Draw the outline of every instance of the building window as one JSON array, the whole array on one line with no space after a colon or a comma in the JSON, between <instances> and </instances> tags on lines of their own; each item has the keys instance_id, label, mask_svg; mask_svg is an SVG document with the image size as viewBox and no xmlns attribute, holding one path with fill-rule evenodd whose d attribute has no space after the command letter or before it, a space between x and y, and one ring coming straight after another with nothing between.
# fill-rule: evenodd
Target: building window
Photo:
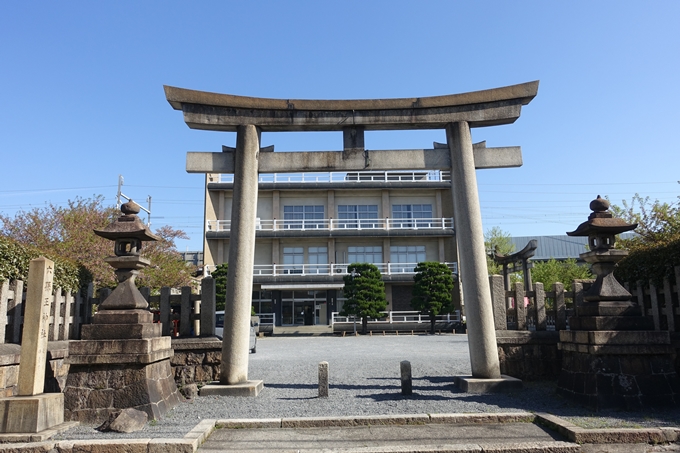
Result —
<instances>
[{"instance_id":1,"label":"building window","mask_svg":"<svg viewBox=\"0 0 680 453\"><path fill-rule=\"evenodd\" d=\"M378 228L378 205L339 205L338 210L339 228L349 228L353 229L360 228Z\"/></svg>"},{"instance_id":2,"label":"building window","mask_svg":"<svg viewBox=\"0 0 680 453\"><path fill-rule=\"evenodd\" d=\"M417 264L426 260L426 255L425 246L390 246L390 268L391 272L403 272L408 273L413 272Z\"/></svg>"},{"instance_id":3,"label":"building window","mask_svg":"<svg viewBox=\"0 0 680 453\"><path fill-rule=\"evenodd\" d=\"M252 297L252 304L256 313L259 314L268 314L273 313L272 300L272 295L271 291L254 291Z\"/></svg>"},{"instance_id":4,"label":"building window","mask_svg":"<svg viewBox=\"0 0 680 453\"><path fill-rule=\"evenodd\" d=\"M303 270L304 258L304 252L303 247L283 247L283 274L302 274Z\"/></svg>"},{"instance_id":5,"label":"building window","mask_svg":"<svg viewBox=\"0 0 680 453\"><path fill-rule=\"evenodd\" d=\"M392 205L393 228L414 228L431 226L433 216L432 213L432 204L415 204L411 205Z\"/></svg>"},{"instance_id":6,"label":"building window","mask_svg":"<svg viewBox=\"0 0 680 453\"><path fill-rule=\"evenodd\" d=\"M348 249L348 263L366 263L377 264L383 262L382 250L382 246L350 246Z\"/></svg>"},{"instance_id":7,"label":"building window","mask_svg":"<svg viewBox=\"0 0 680 453\"><path fill-rule=\"evenodd\" d=\"M308 253L309 273L325 274L329 274L330 270L328 264L328 256L327 247L308 247Z\"/></svg>"},{"instance_id":8,"label":"building window","mask_svg":"<svg viewBox=\"0 0 680 453\"><path fill-rule=\"evenodd\" d=\"M307 229L322 228L324 223L324 205L310 205L308 206L284 206L284 229Z\"/></svg>"}]
</instances>

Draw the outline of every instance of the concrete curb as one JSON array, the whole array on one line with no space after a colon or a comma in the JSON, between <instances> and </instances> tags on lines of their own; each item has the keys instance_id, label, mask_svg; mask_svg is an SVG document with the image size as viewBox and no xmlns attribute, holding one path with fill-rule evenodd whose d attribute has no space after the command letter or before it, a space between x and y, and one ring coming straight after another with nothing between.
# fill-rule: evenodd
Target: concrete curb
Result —
<instances>
[{"instance_id":1,"label":"concrete curb","mask_svg":"<svg viewBox=\"0 0 680 453\"><path fill-rule=\"evenodd\" d=\"M616 428L594 429L581 428L574 424L552 415L543 413L536 413L536 423L542 424L560 433L572 442L583 444L631 443L658 443L675 442L680 439L680 428L671 427L667 428Z\"/></svg>"},{"instance_id":2,"label":"concrete curb","mask_svg":"<svg viewBox=\"0 0 680 453\"><path fill-rule=\"evenodd\" d=\"M574 451L575 444L638 443L664 443L680 441L680 428L651 428L635 429L623 428L601 429L584 429L553 415L542 413L517 412L511 413L435 414L389 415L366 416L277 418L267 419L204 419L182 438L173 439L161 438L49 441L0 444L0 453L47 453L56 451L60 453L194 453L216 429L300 428L373 426L439 424L462 424L537 423L549 427L567 438L571 442L553 442L549 445L541 443L499 444L495 450L493 445L484 445L484 452L537 452L548 451L556 453ZM477 445L460 444L455 446L457 452L476 452L481 451ZM455 450L443 449L423 448L422 452L442 453ZM362 453L356 449L338 449L338 453ZM422 453L411 448L405 451ZM399 451L392 448L384 451Z\"/></svg>"},{"instance_id":3,"label":"concrete curb","mask_svg":"<svg viewBox=\"0 0 680 453\"><path fill-rule=\"evenodd\" d=\"M95 439L83 440L53 441L26 443L12 443L0 444L0 453L48 453L52 452L65 453L194 453L215 429L216 419L206 419L197 424L193 429L182 438L173 439L161 438L121 439L105 439L99 440Z\"/></svg>"},{"instance_id":4,"label":"concrete curb","mask_svg":"<svg viewBox=\"0 0 680 453\"><path fill-rule=\"evenodd\" d=\"M531 413L520 412L516 413L486 413L464 414L424 414L359 416L317 417L277 418L267 419L229 419L217 420L216 427L224 429L265 428L307 428L330 427L377 426L399 425L444 424L481 424L504 423L531 423L535 421L535 415Z\"/></svg>"}]
</instances>

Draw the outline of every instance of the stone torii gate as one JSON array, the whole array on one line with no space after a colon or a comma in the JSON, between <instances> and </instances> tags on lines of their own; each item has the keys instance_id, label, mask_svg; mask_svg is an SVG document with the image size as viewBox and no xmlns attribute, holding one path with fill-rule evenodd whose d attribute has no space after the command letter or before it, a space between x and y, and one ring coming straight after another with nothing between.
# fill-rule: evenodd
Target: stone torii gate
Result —
<instances>
[{"instance_id":1,"label":"stone torii gate","mask_svg":"<svg viewBox=\"0 0 680 453\"><path fill-rule=\"evenodd\" d=\"M522 106L527 104L537 95L538 81L498 88L452 95L418 98L360 100L303 100L255 98L190 90L165 86L166 98L173 108L183 112L185 123L192 129L237 132L236 148L225 148L221 153L187 152L186 171L194 173L234 173L234 183L227 297L220 383L215 394L258 394L262 381L248 381L248 342L254 256L258 173L321 171L399 170L440 169L451 171L453 202L460 274L465 294L472 378L456 380L463 390L483 391L504 383L500 374L475 169L522 166L521 147L486 148L484 142L473 146L470 128L511 124L519 118ZM364 132L368 130L408 130L413 129L446 129L447 147L443 149L366 151L364 147ZM343 131L343 151L274 153L273 147L261 148L259 135L264 132L305 131Z\"/></svg>"}]
</instances>

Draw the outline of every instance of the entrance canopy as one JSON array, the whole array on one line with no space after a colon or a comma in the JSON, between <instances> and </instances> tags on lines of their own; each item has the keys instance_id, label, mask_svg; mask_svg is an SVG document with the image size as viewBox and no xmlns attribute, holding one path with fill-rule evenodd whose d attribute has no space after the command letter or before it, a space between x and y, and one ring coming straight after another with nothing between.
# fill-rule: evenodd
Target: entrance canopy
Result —
<instances>
[{"instance_id":1,"label":"entrance canopy","mask_svg":"<svg viewBox=\"0 0 680 453\"><path fill-rule=\"evenodd\" d=\"M254 124L263 132L278 131L339 131L349 127L374 130L443 129L450 123L465 121L472 127L492 126L512 123L519 118L522 105L526 105L536 96L539 82L534 81L517 85L452 95L416 98L358 100L303 100L258 98L215 93L164 86L166 98L174 109L183 111L185 121L189 128L219 131L236 131L239 125Z\"/></svg>"}]
</instances>

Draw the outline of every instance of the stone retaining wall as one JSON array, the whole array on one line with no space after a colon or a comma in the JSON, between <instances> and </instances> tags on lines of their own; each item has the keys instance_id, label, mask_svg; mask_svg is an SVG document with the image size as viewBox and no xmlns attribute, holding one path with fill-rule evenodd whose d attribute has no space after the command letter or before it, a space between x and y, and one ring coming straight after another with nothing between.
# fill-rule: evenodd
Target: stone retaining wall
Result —
<instances>
[{"instance_id":1,"label":"stone retaining wall","mask_svg":"<svg viewBox=\"0 0 680 453\"><path fill-rule=\"evenodd\" d=\"M534 380L555 380L559 377L561 368L561 352L557 348L559 337L559 332L553 331L506 331L496 331L499 359L502 374L529 381Z\"/></svg>"},{"instance_id":2,"label":"stone retaining wall","mask_svg":"<svg viewBox=\"0 0 680 453\"><path fill-rule=\"evenodd\" d=\"M174 355L171 359L171 365L176 383L179 388L189 384L202 383L219 380L221 358L222 352L222 341L215 337L199 338L188 338L172 339L172 346L174 350Z\"/></svg>"},{"instance_id":3,"label":"stone retaining wall","mask_svg":"<svg viewBox=\"0 0 680 453\"><path fill-rule=\"evenodd\" d=\"M63 362L68 352L68 341L50 341L48 344L48 351L47 358L50 366L46 368L44 393L58 393L63 391L68 373L70 367ZM0 344L0 397L16 396L17 392L21 345L8 343Z\"/></svg>"}]
</instances>

